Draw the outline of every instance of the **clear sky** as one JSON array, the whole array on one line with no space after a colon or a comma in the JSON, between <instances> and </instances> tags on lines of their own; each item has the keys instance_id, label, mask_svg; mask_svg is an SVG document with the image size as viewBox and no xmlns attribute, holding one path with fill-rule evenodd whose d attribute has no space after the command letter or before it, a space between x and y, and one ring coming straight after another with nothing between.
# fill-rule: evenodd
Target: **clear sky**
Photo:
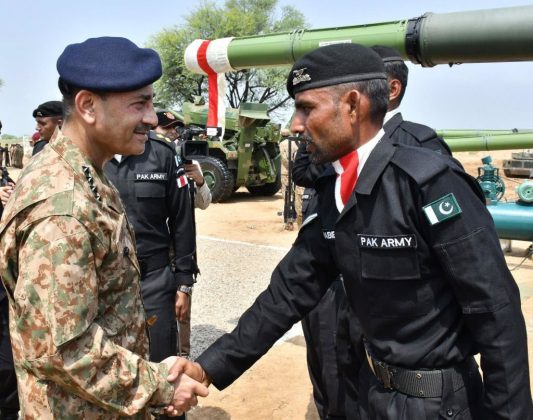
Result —
<instances>
[{"instance_id":1,"label":"clear sky","mask_svg":"<svg viewBox=\"0 0 533 420\"><path fill-rule=\"evenodd\" d=\"M34 133L33 109L41 102L61 98L57 86L56 60L66 45L93 37L106 35L127 37L139 45L144 45L152 35L164 28L182 24L185 16L195 9L201 2L190 0L94 0L90 2L69 0L0 0L0 78L5 83L0 89L0 119L3 125L2 133L20 135ZM465 128L488 129L533 128L533 116L531 102L533 63L469 64L450 67L442 65L431 69L410 65L410 77L408 90L402 108L405 118L424 123L436 128ZM377 1L335 0L321 1L299 0L280 0L280 5L291 4L303 12L312 28L322 28L398 20L419 16L426 12L442 13L533 4L533 0L528 1L512 0L421 0L407 1L389 0Z\"/></svg>"}]
</instances>

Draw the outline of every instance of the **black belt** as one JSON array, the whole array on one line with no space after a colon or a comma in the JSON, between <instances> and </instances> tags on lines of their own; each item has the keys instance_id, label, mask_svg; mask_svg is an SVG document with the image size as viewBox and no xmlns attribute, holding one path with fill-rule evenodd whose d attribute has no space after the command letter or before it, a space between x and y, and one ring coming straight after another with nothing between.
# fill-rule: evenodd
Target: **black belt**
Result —
<instances>
[{"instance_id":1,"label":"black belt","mask_svg":"<svg viewBox=\"0 0 533 420\"><path fill-rule=\"evenodd\" d=\"M454 391L457 391L465 385L464 378L473 368L477 369L477 364L472 356L460 364L449 368L429 370L430 369L413 370L392 366L385 363L374 358L366 351L367 357L371 370L379 381L386 389L395 390L407 395L422 398L432 398L441 397L443 393L443 377L445 373L451 377Z\"/></svg>"},{"instance_id":2,"label":"black belt","mask_svg":"<svg viewBox=\"0 0 533 420\"><path fill-rule=\"evenodd\" d=\"M164 252L166 253L161 253L153 255L143 259L139 259L139 263L141 271L141 277L148 273L155 270L163 267L169 265L170 261L169 257L168 252Z\"/></svg>"}]
</instances>

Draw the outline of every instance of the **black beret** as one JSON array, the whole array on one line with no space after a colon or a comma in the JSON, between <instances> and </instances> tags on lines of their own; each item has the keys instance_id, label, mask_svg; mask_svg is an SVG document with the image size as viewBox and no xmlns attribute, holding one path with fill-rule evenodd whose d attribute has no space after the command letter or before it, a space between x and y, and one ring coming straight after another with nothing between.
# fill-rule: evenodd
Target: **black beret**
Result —
<instances>
[{"instance_id":1,"label":"black beret","mask_svg":"<svg viewBox=\"0 0 533 420\"><path fill-rule=\"evenodd\" d=\"M175 115L171 111L165 110L161 110L156 113L158 120L158 124L156 125L163 127L168 127L174 125L179 125L184 126L184 123Z\"/></svg>"},{"instance_id":2,"label":"black beret","mask_svg":"<svg viewBox=\"0 0 533 420\"><path fill-rule=\"evenodd\" d=\"M302 91L340 84L375 79L387 79L383 63L380 57L371 49L358 44L340 43L321 47L305 55L295 62L290 72L287 82L287 91L292 98L298 93Z\"/></svg>"},{"instance_id":3,"label":"black beret","mask_svg":"<svg viewBox=\"0 0 533 420\"><path fill-rule=\"evenodd\" d=\"M376 45L376 46L371 47L382 59L384 63L391 62L402 62L404 61L399 52L395 49L394 48L380 45Z\"/></svg>"},{"instance_id":4,"label":"black beret","mask_svg":"<svg viewBox=\"0 0 533 420\"><path fill-rule=\"evenodd\" d=\"M33 112L33 118L40 117L58 117L62 116L63 112L63 105L61 101L49 101L39 105Z\"/></svg>"},{"instance_id":5,"label":"black beret","mask_svg":"<svg viewBox=\"0 0 533 420\"><path fill-rule=\"evenodd\" d=\"M121 92L135 90L151 84L162 76L161 61L157 52L151 49L141 48L126 38L116 37L101 37L99 38L91 38L81 43L68 45L58 59L57 68L61 81L80 88L98 91Z\"/></svg>"}]
</instances>

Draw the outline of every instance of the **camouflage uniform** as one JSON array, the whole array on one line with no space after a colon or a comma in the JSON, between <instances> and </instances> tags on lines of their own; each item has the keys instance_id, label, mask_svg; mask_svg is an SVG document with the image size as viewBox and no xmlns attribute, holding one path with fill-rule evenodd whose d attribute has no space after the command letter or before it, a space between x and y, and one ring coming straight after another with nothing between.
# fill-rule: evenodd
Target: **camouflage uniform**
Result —
<instances>
[{"instance_id":1,"label":"camouflage uniform","mask_svg":"<svg viewBox=\"0 0 533 420\"><path fill-rule=\"evenodd\" d=\"M112 419L124 415L133 415L137 418L150 418L146 406L167 404L172 400L173 386L165 380L169 370L162 364L148 362L148 341L144 311L140 295L139 270L133 237L116 189L109 184L101 170L96 169L66 137L61 134L23 170L0 226L0 272L6 287L10 303L10 329L21 402L22 417L26 419L81 419Z\"/></svg>"}]
</instances>

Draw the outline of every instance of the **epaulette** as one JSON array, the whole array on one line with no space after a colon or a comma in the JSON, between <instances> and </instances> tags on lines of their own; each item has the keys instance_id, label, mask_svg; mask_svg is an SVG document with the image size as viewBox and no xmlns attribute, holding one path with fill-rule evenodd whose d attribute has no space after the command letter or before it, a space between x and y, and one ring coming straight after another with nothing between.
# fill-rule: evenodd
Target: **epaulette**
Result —
<instances>
[{"instance_id":1,"label":"epaulette","mask_svg":"<svg viewBox=\"0 0 533 420\"><path fill-rule=\"evenodd\" d=\"M391 162L401 169L417 182L418 185L422 185L435 176L449 168L449 166L445 159L438 154L430 150L418 147L404 146L398 146L391 160Z\"/></svg>"},{"instance_id":2,"label":"epaulette","mask_svg":"<svg viewBox=\"0 0 533 420\"><path fill-rule=\"evenodd\" d=\"M170 148L175 154L176 152L176 144L169 138L161 134L154 131L155 130L150 130L149 135L149 140L153 140Z\"/></svg>"},{"instance_id":3,"label":"epaulette","mask_svg":"<svg viewBox=\"0 0 533 420\"><path fill-rule=\"evenodd\" d=\"M437 135L435 131L429 127L424 125L409 121L403 121L400 127L415 137L418 141L422 143L428 140L433 139L437 137Z\"/></svg>"}]
</instances>

